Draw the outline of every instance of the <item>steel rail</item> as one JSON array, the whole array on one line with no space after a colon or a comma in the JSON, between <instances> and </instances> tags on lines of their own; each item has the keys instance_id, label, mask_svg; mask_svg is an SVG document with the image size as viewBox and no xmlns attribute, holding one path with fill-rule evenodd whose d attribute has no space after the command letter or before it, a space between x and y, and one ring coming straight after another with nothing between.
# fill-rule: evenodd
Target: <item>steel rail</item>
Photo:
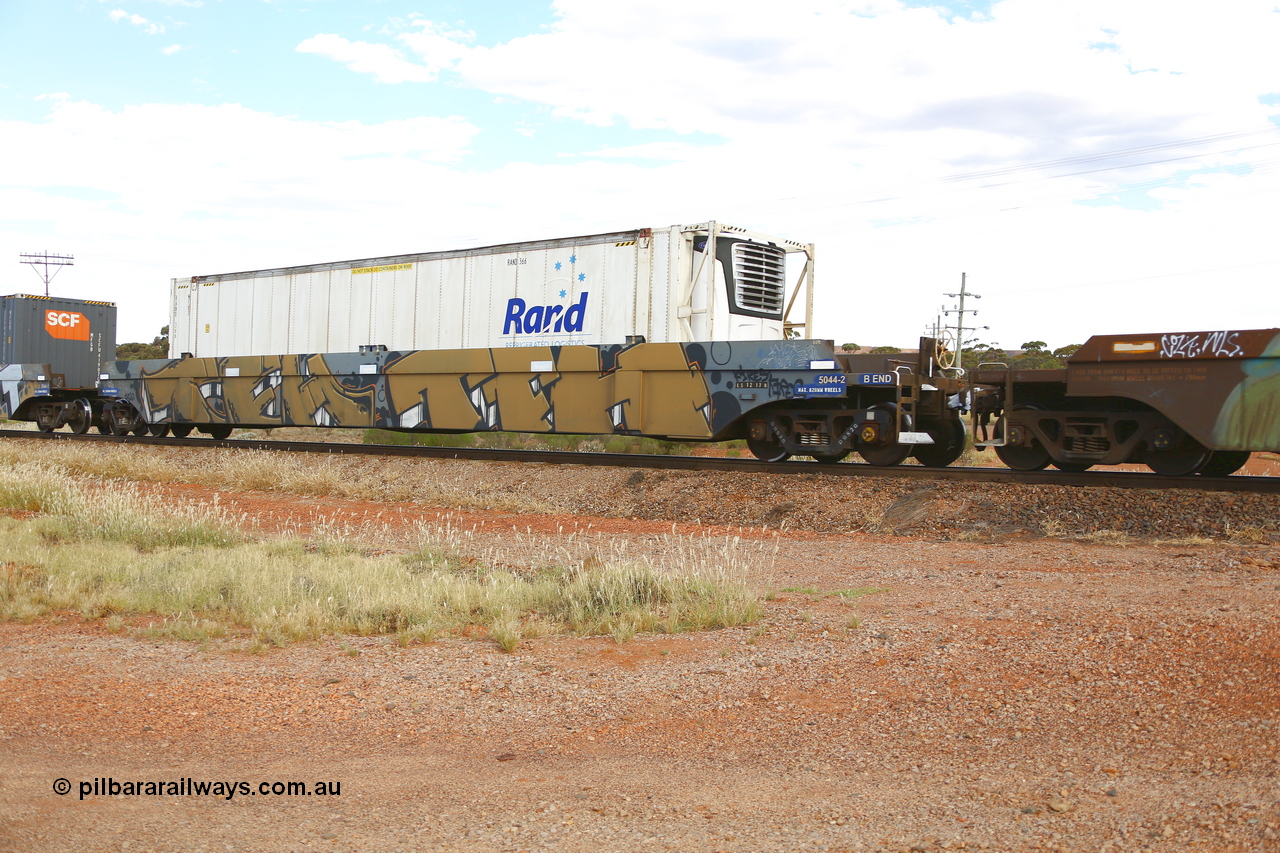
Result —
<instances>
[{"instance_id":1,"label":"steel rail","mask_svg":"<svg viewBox=\"0 0 1280 853\"><path fill-rule=\"evenodd\" d=\"M0 438L82 441L193 448L222 448L293 452L561 464L650 469L719 471L755 473L829 475L863 477L1159 490L1181 489L1244 493L1280 493L1280 478L1240 475L1225 477L1186 476L1178 477L1138 472L1100 470L1075 473L1045 470L1028 472L1002 468L928 467L914 465L876 466L860 463L766 462L750 459L686 456L664 456L592 452L554 451L406 445L354 444L249 439L161 438L146 436L80 435L67 432L0 430Z\"/></svg>"}]
</instances>

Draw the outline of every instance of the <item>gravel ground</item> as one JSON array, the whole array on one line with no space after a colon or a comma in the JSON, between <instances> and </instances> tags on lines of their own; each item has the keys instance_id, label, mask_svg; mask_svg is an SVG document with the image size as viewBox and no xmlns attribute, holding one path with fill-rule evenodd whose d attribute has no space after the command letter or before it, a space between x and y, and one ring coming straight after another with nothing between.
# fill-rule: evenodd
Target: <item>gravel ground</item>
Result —
<instances>
[{"instance_id":1,"label":"gravel ground","mask_svg":"<svg viewBox=\"0 0 1280 853\"><path fill-rule=\"evenodd\" d=\"M479 637L402 647L387 639L345 637L252 655L221 646L115 636L74 616L0 628L0 850L112 850L530 850L1280 850L1280 550L1275 497L1055 488L901 484L765 475L668 474L397 460L515 496L540 512L451 514L495 541L519 531L552 539L589 525L595 534L644 547L659 529L780 538L773 596L757 626L687 635L532 640L509 655ZM222 491L218 498L266 517L402 519L442 514L432 507ZM337 782L340 795L79 796L80 784L114 781ZM199 488L154 486L182 499L202 500ZM51 787L61 777L72 783L65 797ZM1056 537L1093 528L1083 541Z\"/></svg>"}]
</instances>

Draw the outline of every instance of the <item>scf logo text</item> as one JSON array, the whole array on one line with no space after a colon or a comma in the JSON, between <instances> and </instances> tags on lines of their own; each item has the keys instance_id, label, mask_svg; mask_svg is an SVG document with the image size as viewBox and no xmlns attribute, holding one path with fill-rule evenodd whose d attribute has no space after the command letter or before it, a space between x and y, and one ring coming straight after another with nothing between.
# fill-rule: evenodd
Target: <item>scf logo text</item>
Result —
<instances>
[{"instance_id":1,"label":"scf logo text","mask_svg":"<svg viewBox=\"0 0 1280 853\"><path fill-rule=\"evenodd\" d=\"M46 314L46 330L52 337L62 339L88 341L90 337L90 323L87 317L78 312L69 311L49 310Z\"/></svg>"}]
</instances>

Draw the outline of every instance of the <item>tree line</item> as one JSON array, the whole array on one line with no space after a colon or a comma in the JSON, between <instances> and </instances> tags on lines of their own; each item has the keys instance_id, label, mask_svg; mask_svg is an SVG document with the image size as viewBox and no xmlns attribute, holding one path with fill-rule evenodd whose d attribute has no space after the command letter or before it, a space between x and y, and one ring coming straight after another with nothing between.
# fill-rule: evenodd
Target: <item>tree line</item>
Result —
<instances>
[{"instance_id":1,"label":"tree line","mask_svg":"<svg viewBox=\"0 0 1280 853\"><path fill-rule=\"evenodd\" d=\"M150 344L138 342L132 342L119 344L116 349L116 360L135 360L168 358L169 348L169 326L165 325L160 331L160 335L154 338Z\"/></svg>"},{"instance_id":2,"label":"tree line","mask_svg":"<svg viewBox=\"0 0 1280 853\"><path fill-rule=\"evenodd\" d=\"M1023 343L1018 350L1006 350L987 343L974 343L964 348L961 353L961 364L970 368L985 362L994 362L1006 364L1011 368L1024 369L1048 369L1065 367L1067 359L1081 348L1082 344L1073 344L1049 350L1046 342L1037 340ZM890 354L903 352L900 348L892 346L876 346L865 350L872 354ZM850 342L840 345L843 352L850 353L859 352L865 349L858 344Z\"/></svg>"}]
</instances>

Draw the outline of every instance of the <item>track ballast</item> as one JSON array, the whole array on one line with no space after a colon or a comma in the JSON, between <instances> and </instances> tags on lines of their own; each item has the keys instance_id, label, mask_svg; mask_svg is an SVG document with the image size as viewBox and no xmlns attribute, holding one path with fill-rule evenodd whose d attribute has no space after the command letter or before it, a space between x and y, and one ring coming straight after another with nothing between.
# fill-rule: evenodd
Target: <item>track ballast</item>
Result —
<instances>
[{"instance_id":1,"label":"track ballast","mask_svg":"<svg viewBox=\"0 0 1280 853\"><path fill-rule=\"evenodd\" d=\"M0 438L86 441L189 448L221 448L289 452L452 459L652 469L822 475L1090 487L1163 490L1178 489L1248 493L1280 493L1280 478L1237 475L1226 477L1176 477L1128 471L1091 471L1076 473L1048 470L1026 472L1002 468L928 467L916 465L876 466L860 463L764 462L753 459L480 448L464 448L245 439L177 438L99 435L0 429Z\"/></svg>"}]
</instances>

